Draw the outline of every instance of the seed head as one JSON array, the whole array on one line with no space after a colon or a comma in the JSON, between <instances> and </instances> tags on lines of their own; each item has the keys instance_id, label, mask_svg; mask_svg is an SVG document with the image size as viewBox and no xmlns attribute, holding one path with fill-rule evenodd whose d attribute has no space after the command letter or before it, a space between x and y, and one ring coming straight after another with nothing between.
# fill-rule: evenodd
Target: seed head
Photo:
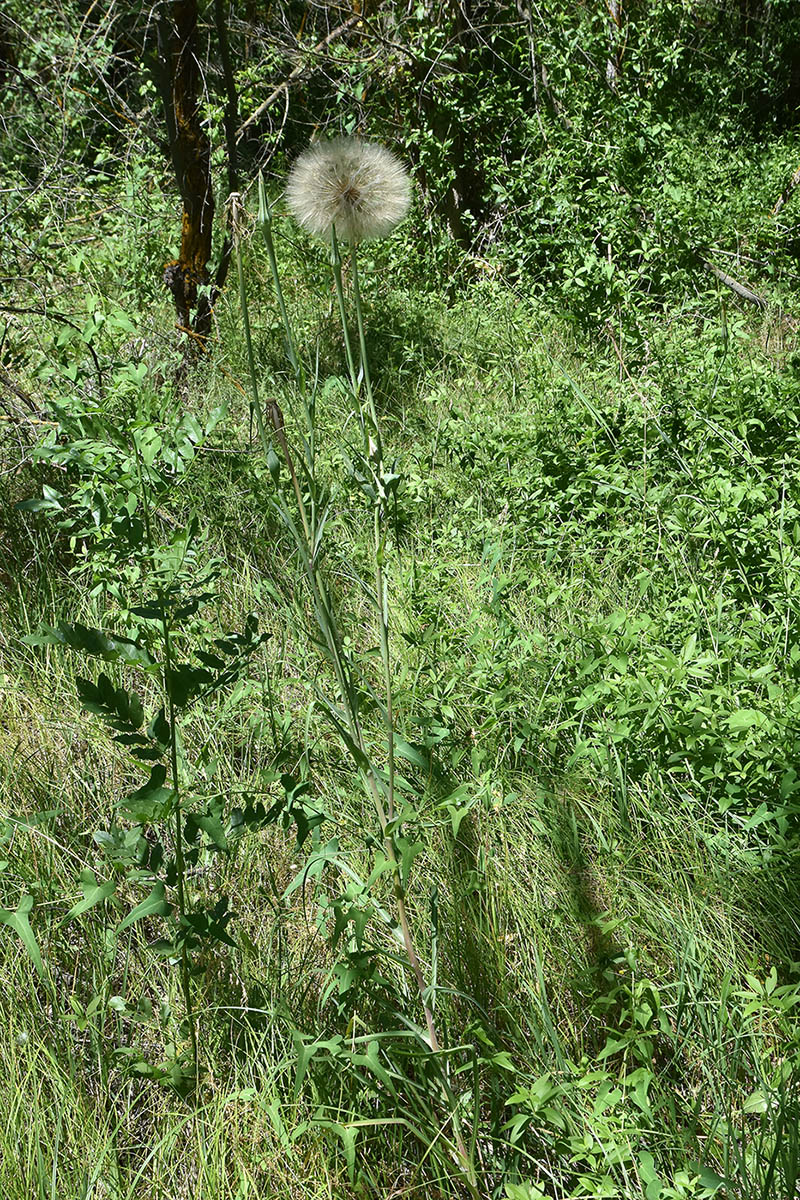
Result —
<instances>
[{"instance_id":1,"label":"seed head","mask_svg":"<svg viewBox=\"0 0 800 1200\"><path fill-rule=\"evenodd\" d=\"M405 169L396 157L383 146L349 137L339 137L332 140L314 144L300 155L290 173L286 190L287 205L298 223L314 235L330 240L334 225L337 238L352 242L379 238L389 234L408 212L411 198L411 184Z\"/></svg>"}]
</instances>

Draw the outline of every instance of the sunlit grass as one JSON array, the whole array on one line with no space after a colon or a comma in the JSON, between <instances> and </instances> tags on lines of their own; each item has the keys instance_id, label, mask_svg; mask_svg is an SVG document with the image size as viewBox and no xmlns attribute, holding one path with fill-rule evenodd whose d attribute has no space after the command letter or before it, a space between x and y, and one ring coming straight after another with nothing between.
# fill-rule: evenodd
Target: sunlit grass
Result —
<instances>
[{"instance_id":1,"label":"sunlit grass","mask_svg":"<svg viewBox=\"0 0 800 1200\"><path fill-rule=\"evenodd\" d=\"M397 553L389 564L398 733L432 755L430 772L402 763L421 799L415 830L425 843L409 898L411 922L437 984L436 1015L461 1054L456 1090L468 1122L477 1119L476 1155L496 1191L537 1180L549 1197L642 1195L652 1154L665 1196L708 1200L716 1176L727 1176L726 1200L772 1200L777 1169L791 1186L796 1084L796 1000L759 992L774 965L779 989L797 982L796 849L773 824L744 828L755 808L745 784L721 814L722 788L748 753L758 798L791 767L779 709L795 705L793 668L785 666L797 585L787 485L783 527L750 533L763 502L738 493L753 469L741 440L769 439L759 461L797 451L761 326L742 323L723 363L711 329L716 300L707 296L664 331L658 357L640 354L634 381L532 302L485 282L454 305L378 287L367 331L387 456L396 454L405 483L391 518ZM344 1022L322 1003L333 965L311 886L284 896L305 861L290 829L245 835L230 859L207 857L189 881L196 894L230 893L237 949L203 957L195 981L204 1073L196 1108L128 1071L117 1050L134 1042L158 1058L169 1033L106 1004L117 994L182 1011L175 978L145 951L148 929L110 946L110 919L99 910L64 928L80 870L99 861L92 841L130 777L127 762L75 700L76 663L52 647L34 651L19 640L42 622L98 616L104 597L86 598L72 557L43 520L19 516L3 542L0 569L16 583L4 599L0 904L12 909L23 891L36 896L32 922L49 974L43 983L10 928L1 926L0 1191L11 1200L50 1198L258 1197L458 1196L460 1181L431 1150L442 1134L400 1040L374 995ZM231 303L218 312L221 341L213 358L188 374L187 397L200 416L229 398L229 417L177 495L174 522L193 504L226 568L213 619L229 629L257 609L273 637L240 694L197 710L183 729L188 758L204 750L230 797L259 791L279 745L305 776L355 870L365 868L366 800L313 698L318 656L291 607L294 551L267 510L269 482L246 447L247 401L231 383L246 367ZM335 591L346 600L347 634L368 671L374 670L375 623L361 583L369 564L360 497L342 481L341 452L348 404L341 386L320 388L320 473L334 496L327 564ZM345 371L336 354L329 295L294 249L286 253L288 302L325 379ZM398 1097L335 1062L309 1074L294 1095L299 1036L366 1038L380 1034ZM265 261L253 250L255 353L290 421L293 411ZM731 713L762 707L776 721L771 736L728 729ZM726 412L757 406L761 427L714 438ZM734 553L696 500L698 495L732 495L724 516ZM662 688L662 701L645 732L642 702L648 684ZM11 502L36 490L30 476L3 480ZM658 429L693 457L688 477ZM709 740L686 765L684 751L695 731ZM80 1015L96 994L106 1005L92 1022ZM669 392L690 364L691 388ZM524 1117L517 1142L505 1122ZM614 742L617 720L631 727Z\"/></svg>"}]
</instances>

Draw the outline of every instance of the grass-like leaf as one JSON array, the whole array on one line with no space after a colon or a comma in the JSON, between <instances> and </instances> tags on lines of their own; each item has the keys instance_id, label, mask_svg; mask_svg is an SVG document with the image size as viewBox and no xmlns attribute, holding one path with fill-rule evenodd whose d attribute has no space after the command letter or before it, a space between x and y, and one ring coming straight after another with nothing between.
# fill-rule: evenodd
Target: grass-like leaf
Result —
<instances>
[{"instance_id":1,"label":"grass-like leaf","mask_svg":"<svg viewBox=\"0 0 800 1200\"><path fill-rule=\"evenodd\" d=\"M26 894L21 897L15 910L0 909L0 924L4 924L16 932L23 944L41 979L45 982L47 978L38 944L29 921L29 915L34 905L34 900L32 896Z\"/></svg>"}]
</instances>

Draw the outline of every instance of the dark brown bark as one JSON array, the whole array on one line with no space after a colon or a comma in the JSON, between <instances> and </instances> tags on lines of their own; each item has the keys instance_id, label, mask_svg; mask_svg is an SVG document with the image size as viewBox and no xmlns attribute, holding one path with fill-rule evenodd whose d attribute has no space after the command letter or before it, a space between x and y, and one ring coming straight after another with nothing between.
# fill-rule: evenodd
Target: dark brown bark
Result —
<instances>
[{"instance_id":1,"label":"dark brown bark","mask_svg":"<svg viewBox=\"0 0 800 1200\"><path fill-rule=\"evenodd\" d=\"M214 0L215 26L222 67L226 99L224 113L224 124L227 156L229 193L239 193L238 159L236 132L239 120L238 98L230 54L227 32L227 23L224 0ZM210 331L214 305L226 280L232 251L231 235L226 232L212 288L200 297L194 325L195 333L206 338Z\"/></svg>"},{"instance_id":2,"label":"dark brown bark","mask_svg":"<svg viewBox=\"0 0 800 1200\"><path fill-rule=\"evenodd\" d=\"M0 15L0 87L4 87L8 78L17 65L11 38L10 29L2 15Z\"/></svg>"},{"instance_id":3,"label":"dark brown bark","mask_svg":"<svg viewBox=\"0 0 800 1200\"><path fill-rule=\"evenodd\" d=\"M740 297L752 303L763 310L768 304L763 298L719 268L713 263L700 256L700 261L711 274L727 287Z\"/></svg>"},{"instance_id":4,"label":"dark brown bark","mask_svg":"<svg viewBox=\"0 0 800 1200\"><path fill-rule=\"evenodd\" d=\"M159 65L161 69L161 91L164 102L172 163L183 204L181 245L179 258L167 264L163 279L173 296L179 323L185 328L192 328L192 311L198 307L198 287L208 282L208 265L211 255L214 203L211 175L211 150L209 137L201 125L201 74L197 52L198 0L175 0L171 7L171 19L162 22L159 32Z\"/></svg>"}]
</instances>

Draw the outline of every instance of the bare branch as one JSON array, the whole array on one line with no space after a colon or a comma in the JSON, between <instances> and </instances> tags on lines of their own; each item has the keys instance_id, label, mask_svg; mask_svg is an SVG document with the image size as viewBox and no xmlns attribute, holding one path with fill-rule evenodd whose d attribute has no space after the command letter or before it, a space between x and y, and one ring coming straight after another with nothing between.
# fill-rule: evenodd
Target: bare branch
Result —
<instances>
[{"instance_id":1,"label":"bare branch","mask_svg":"<svg viewBox=\"0 0 800 1200\"><path fill-rule=\"evenodd\" d=\"M766 308L766 301L747 287L739 282L715 265L700 256L700 260L707 269L722 283L740 297L754 304L761 309Z\"/></svg>"},{"instance_id":2,"label":"bare branch","mask_svg":"<svg viewBox=\"0 0 800 1200\"><path fill-rule=\"evenodd\" d=\"M303 62L296 67L285 80L274 89L267 98L242 124L237 131L236 136L237 143L241 140L246 130L258 120L274 101L294 83L308 68L307 63ZM355 14L346 21L332 31L316 45L310 53L314 54L320 51L345 32L363 20L362 14Z\"/></svg>"},{"instance_id":3,"label":"bare branch","mask_svg":"<svg viewBox=\"0 0 800 1200\"><path fill-rule=\"evenodd\" d=\"M798 167L788 184L778 199L772 211L772 216L777 217L788 201L793 193L800 183L800 167Z\"/></svg>"}]
</instances>

